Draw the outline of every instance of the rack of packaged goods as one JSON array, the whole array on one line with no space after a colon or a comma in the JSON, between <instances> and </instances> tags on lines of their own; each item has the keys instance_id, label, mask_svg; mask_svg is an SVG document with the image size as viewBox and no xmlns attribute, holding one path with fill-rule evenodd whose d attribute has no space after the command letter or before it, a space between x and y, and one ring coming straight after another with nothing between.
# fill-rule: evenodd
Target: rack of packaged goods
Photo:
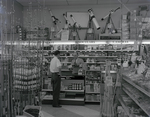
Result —
<instances>
[{"instance_id":1,"label":"rack of packaged goods","mask_svg":"<svg viewBox=\"0 0 150 117\"><path fill-rule=\"evenodd\" d=\"M131 98L125 93L123 93L118 99L119 103L120 101L121 106L118 106L117 111L118 109L118 117L122 117L125 116L129 117L133 117L137 116L138 117L138 116L143 117L147 117L147 116L144 112L132 99L133 98Z\"/></svg>"},{"instance_id":2,"label":"rack of packaged goods","mask_svg":"<svg viewBox=\"0 0 150 117\"><path fill-rule=\"evenodd\" d=\"M142 117L146 117L150 115L150 111L149 107L150 103L150 95L149 90L150 92L149 82L150 82L148 74L149 74L148 70L147 73L145 70L145 74L139 74L138 69L140 69L141 72L141 68L138 68L136 69L131 67L127 69L125 69L123 70L122 75L122 89L123 91L132 101L133 102L137 105L140 111L137 111L137 113L133 113L134 117L136 115L138 115ZM137 70L137 74L136 72Z\"/></svg>"},{"instance_id":3,"label":"rack of packaged goods","mask_svg":"<svg viewBox=\"0 0 150 117\"><path fill-rule=\"evenodd\" d=\"M42 45L40 41L28 41L24 42L22 41L18 41L16 45L13 46L13 94L15 110L16 115L21 115L23 114L23 110L26 105L39 105L40 100L40 95L39 95L41 83L41 78L42 60L42 52L38 50L42 49L41 48L41 44Z\"/></svg>"},{"instance_id":4,"label":"rack of packaged goods","mask_svg":"<svg viewBox=\"0 0 150 117\"><path fill-rule=\"evenodd\" d=\"M79 80L75 79L70 79L62 78L61 81L61 86L60 101L61 104L71 104L80 105L84 105L84 79ZM42 91L43 91L42 101L43 105L45 102L46 104L48 103L52 103L53 98L52 93L53 92L51 84L51 78L47 78L49 79L45 79L44 88Z\"/></svg>"},{"instance_id":5,"label":"rack of packaged goods","mask_svg":"<svg viewBox=\"0 0 150 117\"><path fill-rule=\"evenodd\" d=\"M100 102L100 76L101 72L97 70L98 71L87 70L86 75L86 80L85 84L86 82L85 89L85 102Z\"/></svg>"},{"instance_id":6,"label":"rack of packaged goods","mask_svg":"<svg viewBox=\"0 0 150 117\"><path fill-rule=\"evenodd\" d=\"M114 50L114 45L108 45L102 44L104 45L86 45L85 48L85 53L88 53L88 55L86 59L87 67L86 75L86 79L85 81L86 83L85 88L86 86L85 93L85 102L89 102L94 103L92 102L100 103L100 92L102 73L104 72L106 65L105 60L111 60L112 62L111 70L116 70L117 68L116 63L117 65L117 59L121 58L120 53L119 55L120 50L118 48L118 52L115 48L116 51L113 50L113 53L112 50L113 48ZM116 73L117 72L111 71L112 72ZM93 56L94 57L89 57L89 56Z\"/></svg>"},{"instance_id":7,"label":"rack of packaged goods","mask_svg":"<svg viewBox=\"0 0 150 117\"><path fill-rule=\"evenodd\" d=\"M1 117L6 116L4 115L10 116L14 115L13 109L12 94L12 62L11 60L7 60L7 57L6 56L2 54L1 53L1 57L4 57L5 56L5 60L1 58L0 61L0 109L1 107L0 111L0 115Z\"/></svg>"}]
</instances>

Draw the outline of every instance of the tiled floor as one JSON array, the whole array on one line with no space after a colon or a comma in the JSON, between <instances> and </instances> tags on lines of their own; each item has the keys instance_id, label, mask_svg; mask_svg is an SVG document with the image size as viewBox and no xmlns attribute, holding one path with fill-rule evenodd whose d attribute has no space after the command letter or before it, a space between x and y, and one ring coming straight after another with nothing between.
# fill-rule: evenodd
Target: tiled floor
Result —
<instances>
[{"instance_id":1,"label":"tiled floor","mask_svg":"<svg viewBox=\"0 0 150 117\"><path fill-rule=\"evenodd\" d=\"M62 107L60 108L55 108L50 105L42 105L42 110L44 117L99 117L99 113L100 105L90 105L78 106L74 105L76 106L68 105L62 105Z\"/></svg>"}]
</instances>

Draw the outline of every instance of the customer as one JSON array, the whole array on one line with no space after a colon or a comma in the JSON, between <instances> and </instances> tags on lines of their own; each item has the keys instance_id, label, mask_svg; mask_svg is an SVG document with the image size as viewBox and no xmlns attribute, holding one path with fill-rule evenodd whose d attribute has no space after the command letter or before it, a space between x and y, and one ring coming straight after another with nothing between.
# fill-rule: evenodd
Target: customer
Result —
<instances>
[{"instance_id":1,"label":"customer","mask_svg":"<svg viewBox=\"0 0 150 117\"><path fill-rule=\"evenodd\" d=\"M73 53L73 56L74 58L71 63L72 67L72 73L75 79L80 79L84 77L78 75L78 72L81 67L84 71L83 67L84 63L83 59L79 58L78 53Z\"/></svg>"},{"instance_id":2,"label":"customer","mask_svg":"<svg viewBox=\"0 0 150 117\"><path fill-rule=\"evenodd\" d=\"M51 80L53 88L53 107L61 107L59 104L59 99L60 91L61 77L61 65L62 67L60 60L59 61L60 51L56 50L58 51L56 51L52 54L54 54L54 56L50 63L50 71L52 75L52 80Z\"/></svg>"}]
</instances>

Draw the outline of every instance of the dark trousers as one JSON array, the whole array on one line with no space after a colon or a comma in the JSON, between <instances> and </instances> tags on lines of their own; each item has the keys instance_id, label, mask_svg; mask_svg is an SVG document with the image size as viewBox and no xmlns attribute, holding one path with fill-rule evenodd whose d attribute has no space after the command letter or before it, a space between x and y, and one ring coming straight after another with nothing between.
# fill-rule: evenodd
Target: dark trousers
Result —
<instances>
[{"instance_id":1,"label":"dark trousers","mask_svg":"<svg viewBox=\"0 0 150 117\"><path fill-rule=\"evenodd\" d=\"M59 73L52 73L52 78L51 82L52 80L53 92L53 106L58 106L59 105L59 101L60 89L61 78L60 77L58 74Z\"/></svg>"}]
</instances>

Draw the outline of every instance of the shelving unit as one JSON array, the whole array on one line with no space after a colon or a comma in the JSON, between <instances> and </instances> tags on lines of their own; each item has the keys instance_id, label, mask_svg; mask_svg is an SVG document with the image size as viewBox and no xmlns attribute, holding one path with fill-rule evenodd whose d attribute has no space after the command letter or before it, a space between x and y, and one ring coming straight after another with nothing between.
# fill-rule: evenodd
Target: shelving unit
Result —
<instances>
[{"instance_id":1,"label":"shelving unit","mask_svg":"<svg viewBox=\"0 0 150 117\"><path fill-rule=\"evenodd\" d=\"M42 71L41 73L42 67L42 57L41 59L42 53L38 51L41 47L41 42L33 43L36 45L31 45L32 42L29 41L28 45L21 45L22 41L21 41L16 45L12 45L13 47L13 59L12 57L13 63L13 94L15 109L16 114L18 115L22 115L23 113L23 109L24 109L26 105L39 105L40 101L39 102L40 97L39 93L41 89L41 85ZM22 51L23 50L25 51ZM35 51L32 51L33 50ZM20 109L17 109L18 108Z\"/></svg>"},{"instance_id":2,"label":"shelving unit","mask_svg":"<svg viewBox=\"0 0 150 117\"><path fill-rule=\"evenodd\" d=\"M133 117L132 116L129 111L129 110L126 105L125 102L120 98L122 97L118 98L118 100L122 106L129 117Z\"/></svg>"},{"instance_id":3,"label":"shelving unit","mask_svg":"<svg viewBox=\"0 0 150 117\"><path fill-rule=\"evenodd\" d=\"M85 94L84 87L85 81L84 81L85 79L78 80L76 79L77 80L73 79L62 79L61 81L60 102L62 104L71 104L84 105L84 94L85 96L84 92ZM51 84L51 78L49 78L49 81L44 81L49 84L48 85L48 86L45 87L47 88L43 88L42 91L47 93L43 94L45 95L43 99L42 100L43 105L45 103L52 103L52 92L53 92ZM51 96L49 97L47 99L47 96Z\"/></svg>"},{"instance_id":4,"label":"shelving unit","mask_svg":"<svg viewBox=\"0 0 150 117\"><path fill-rule=\"evenodd\" d=\"M131 85L133 86L146 95L150 97L150 92L147 91L136 84L127 77L128 76L123 75L123 80L127 82Z\"/></svg>"},{"instance_id":5,"label":"shelving unit","mask_svg":"<svg viewBox=\"0 0 150 117\"><path fill-rule=\"evenodd\" d=\"M71 92L80 93L84 93L84 90L61 90L61 92ZM42 91L48 91L52 92L54 90L50 89L42 89Z\"/></svg>"},{"instance_id":6,"label":"shelving unit","mask_svg":"<svg viewBox=\"0 0 150 117\"><path fill-rule=\"evenodd\" d=\"M150 114L150 112L147 111L145 107L140 104L134 97L133 95L129 93L129 91L123 88L123 90L124 90L126 94L128 94L131 98L143 111L149 116Z\"/></svg>"},{"instance_id":7,"label":"shelving unit","mask_svg":"<svg viewBox=\"0 0 150 117\"><path fill-rule=\"evenodd\" d=\"M13 109L14 109L13 101L11 100L12 98L13 93L12 95L13 90L11 89L13 89L12 78L12 62L11 60L7 60L8 58L6 55L5 58L6 56L5 60L1 59L1 56L0 59L0 109L1 107L0 115L1 117L6 115L6 112L8 116L10 116L14 115ZM3 56L4 58L4 55Z\"/></svg>"},{"instance_id":8,"label":"shelving unit","mask_svg":"<svg viewBox=\"0 0 150 117\"><path fill-rule=\"evenodd\" d=\"M123 76L122 80L123 78L122 87L123 91L139 106L147 115L148 117L150 114L150 110L148 105L150 104L150 93L141 87L136 84L132 81L130 81L132 80L125 75L121 75ZM126 108L125 106L124 108Z\"/></svg>"}]
</instances>

